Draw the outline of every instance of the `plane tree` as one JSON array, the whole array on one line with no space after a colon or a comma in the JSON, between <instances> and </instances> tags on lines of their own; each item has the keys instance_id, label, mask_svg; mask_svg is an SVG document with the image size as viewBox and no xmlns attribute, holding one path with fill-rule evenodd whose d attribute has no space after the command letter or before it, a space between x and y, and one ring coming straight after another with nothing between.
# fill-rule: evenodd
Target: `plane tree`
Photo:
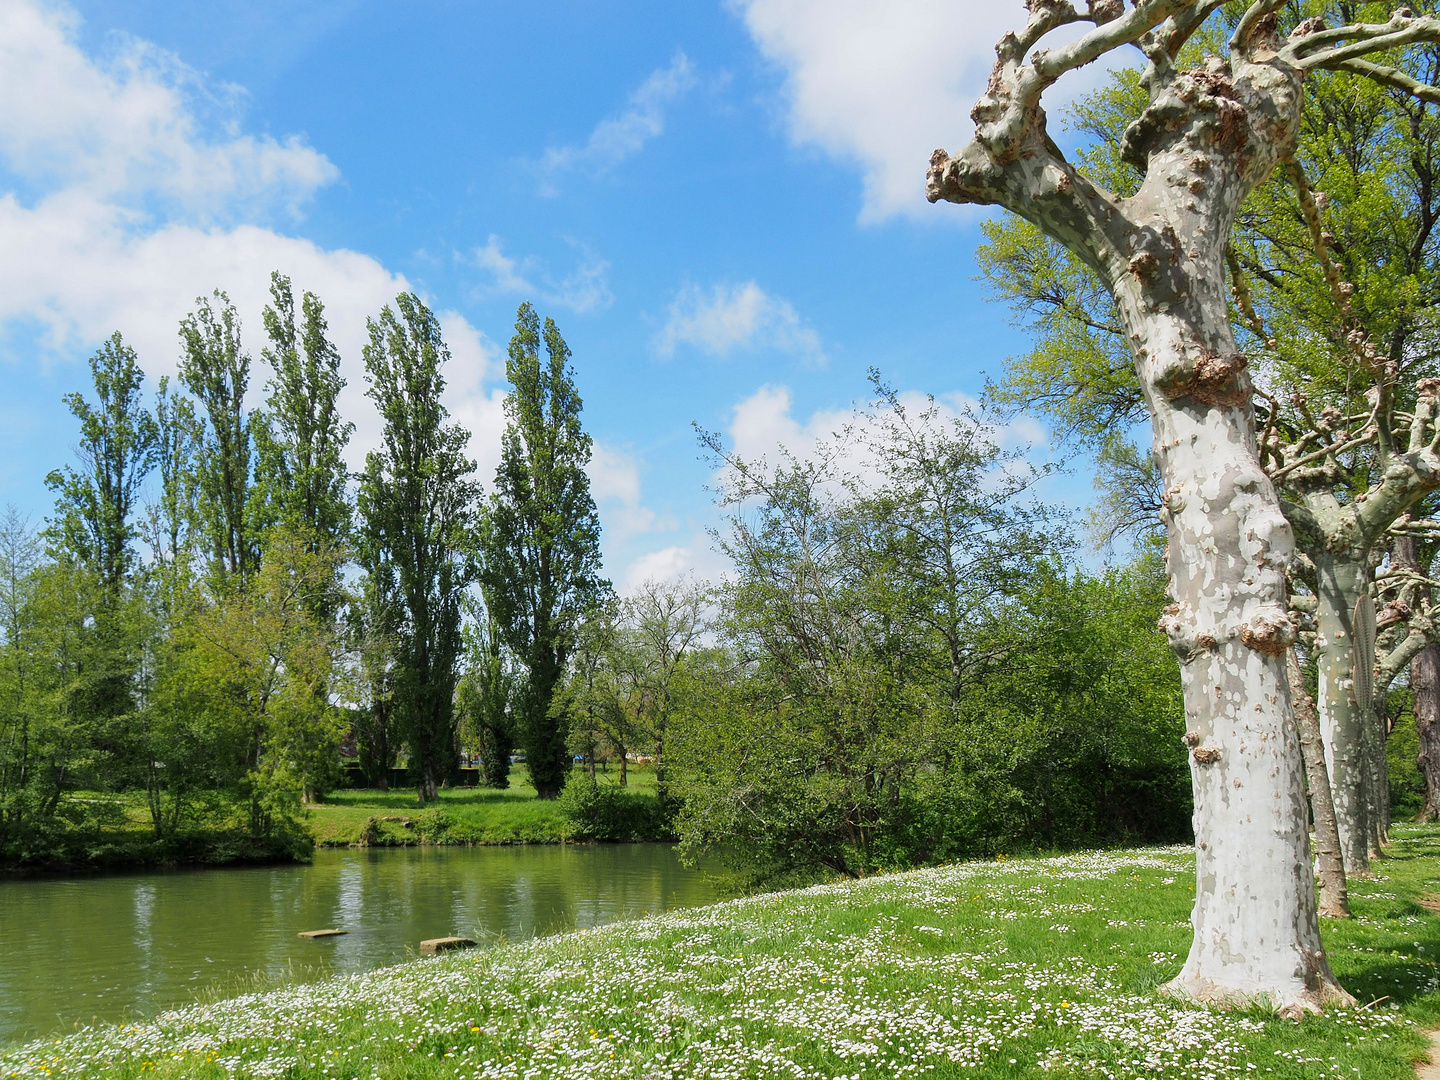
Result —
<instances>
[{"instance_id":1,"label":"plane tree","mask_svg":"<svg viewBox=\"0 0 1440 1080\"><path fill-rule=\"evenodd\" d=\"M999 205L1024 218L1075 255L1110 296L1152 425L1154 455L1162 483L1171 599L1161 622L1182 665L1195 803L1197 878L1191 950L1168 992L1216 1003L1268 1002L1290 1014L1353 1001L1334 979L1320 941L1312 882L1301 757L1291 707L1285 656L1298 632L1287 610L1286 572L1294 555L1294 534L1260 459L1248 361L1236 344L1226 290L1225 253L1242 203L1296 149L1309 73L1336 69L1429 99L1440 93L1382 60L1414 43L1440 40L1440 20L1401 9L1384 21L1328 25L1320 16L1303 19L1284 37L1278 21L1284 0L1254 0L1217 52L1188 67L1182 50L1222 8L1221 0L1091 0L1083 11L1066 0L1029 0L1027 25L1002 37L987 90L973 110L976 134L962 150L933 153L926 182L929 200ZM1112 192L1068 159L1048 133L1041 97L1061 76L1128 46L1143 53L1145 106L1123 135L1119 153L1144 173L1132 194ZM1052 34L1080 22L1091 26L1056 42Z\"/></svg>"}]
</instances>

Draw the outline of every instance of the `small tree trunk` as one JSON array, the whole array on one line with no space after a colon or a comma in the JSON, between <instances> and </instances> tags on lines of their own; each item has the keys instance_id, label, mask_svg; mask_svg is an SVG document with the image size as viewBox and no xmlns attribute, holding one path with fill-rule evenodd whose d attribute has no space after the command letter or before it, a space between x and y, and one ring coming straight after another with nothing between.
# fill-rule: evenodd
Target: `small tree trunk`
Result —
<instances>
[{"instance_id":1,"label":"small tree trunk","mask_svg":"<svg viewBox=\"0 0 1440 1080\"><path fill-rule=\"evenodd\" d=\"M1300 741L1305 763L1315 829L1316 849L1319 865L1321 887L1319 914L1330 917L1349 918L1347 887L1337 826L1315 704L1304 684L1298 661L1292 649L1287 660L1287 673Z\"/></svg>"},{"instance_id":2,"label":"small tree trunk","mask_svg":"<svg viewBox=\"0 0 1440 1080\"><path fill-rule=\"evenodd\" d=\"M1440 820L1440 644L1430 643L1411 662L1411 684L1419 747L1417 764L1425 782L1424 804L1416 820L1428 822Z\"/></svg>"},{"instance_id":3,"label":"small tree trunk","mask_svg":"<svg viewBox=\"0 0 1440 1080\"><path fill-rule=\"evenodd\" d=\"M1354 557L1321 555L1315 559L1318 575L1315 658L1318 670L1319 695L1318 712L1346 876L1364 876L1369 870L1371 764L1367 745L1370 740L1354 695L1354 642L1352 614L1363 583L1364 562Z\"/></svg>"}]
</instances>

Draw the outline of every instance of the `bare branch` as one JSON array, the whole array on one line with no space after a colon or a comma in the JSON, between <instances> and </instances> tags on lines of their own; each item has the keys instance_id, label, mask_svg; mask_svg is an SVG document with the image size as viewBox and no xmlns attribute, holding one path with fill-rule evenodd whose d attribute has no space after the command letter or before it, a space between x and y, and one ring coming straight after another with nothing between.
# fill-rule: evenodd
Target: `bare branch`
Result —
<instances>
[{"instance_id":1,"label":"bare branch","mask_svg":"<svg viewBox=\"0 0 1440 1080\"><path fill-rule=\"evenodd\" d=\"M1440 104L1440 89L1421 82L1397 69L1363 60L1352 59L1331 63L1321 63L1318 67L1344 71L1366 77L1375 82L1406 92L1423 101Z\"/></svg>"},{"instance_id":2,"label":"bare branch","mask_svg":"<svg viewBox=\"0 0 1440 1080\"><path fill-rule=\"evenodd\" d=\"M1342 62L1360 58L1369 54L1420 42L1440 41L1440 19L1433 16L1415 16L1407 12L1395 14L1389 22L1382 24L1354 24L1306 34L1292 41L1282 50L1281 55L1303 71L1337 66Z\"/></svg>"}]
</instances>

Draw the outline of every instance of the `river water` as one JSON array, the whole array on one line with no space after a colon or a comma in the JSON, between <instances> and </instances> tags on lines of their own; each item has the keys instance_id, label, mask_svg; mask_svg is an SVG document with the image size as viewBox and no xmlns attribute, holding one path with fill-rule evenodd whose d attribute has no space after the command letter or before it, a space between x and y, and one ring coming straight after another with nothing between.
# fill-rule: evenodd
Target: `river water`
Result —
<instances>
[{"instance_id":1,"label":"river water","mask_svg":"<svg viewBox=\"0 0 1440 1080\"><path fill-rule=\"evenodd\" d=\"M259 979L287 981L368 970L416 957L420 940L457 934L485 943L559 932L715 900L715 888L702 870L686 868L667 844L318 850L312 865L222 869L67 878L0 880L0 1042L36 1037L90 1022L138 1019L197 997L251 990ZM316 941L298 938L300 931L341 928L346 935Z\"/></svg>"}]
</instances>

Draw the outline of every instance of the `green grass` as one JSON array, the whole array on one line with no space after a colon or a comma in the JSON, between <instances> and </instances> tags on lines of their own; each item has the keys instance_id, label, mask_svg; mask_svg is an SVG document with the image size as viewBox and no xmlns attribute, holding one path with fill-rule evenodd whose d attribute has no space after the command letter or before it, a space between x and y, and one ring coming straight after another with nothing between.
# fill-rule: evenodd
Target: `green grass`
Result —
<instances>
[{"instance_id":1,"label":"green grass","mask_svg":"<svg viewBox=\"0 0 1440 1080\"><path fill-rule=\"evenodd\" d=\"M439 792L438 804L422 807L414 790L343 789L329 794L323 803L309 807L309 825L318 846L351 846L365 841L370 846L406 846L416 844L492 844L559 843L571 837L574 828L555 801L539 801L523 764L512 767L510 789L446 788ZM653 769L630 769L627 790L637 794L654 794ZM598 774L600 784L618 784L618 767Z\"/></svg>"},{"instance_id":2,"label":"green grass","mask_svg":"<svg viewBox=\"0 0 1440 1080\"><path fill-rule=\"evenodd\" d=\"M1355 919L1323 926L1336 974L1369 1007L1291 1022L1261 1010L1216 1012L1159 998L1155 988L1176 972L1188 943L1193 859L1185 849L1156 849L960 865L755 897L527 943L412 963L373 973L190 1007L139 1025L91 1029L0 1054L0 1076L370 1078L600 1077L615 1080L706 1078L1088 1077L1122 1080L1144 1077L1408 1078L1425 1044L1421 1029L1440 1023L1440 919L1416 902L1440 884L1440 829L1399 827L1393 852L1374 881L1352 885Z\"/></svg>"}]
</instances>

